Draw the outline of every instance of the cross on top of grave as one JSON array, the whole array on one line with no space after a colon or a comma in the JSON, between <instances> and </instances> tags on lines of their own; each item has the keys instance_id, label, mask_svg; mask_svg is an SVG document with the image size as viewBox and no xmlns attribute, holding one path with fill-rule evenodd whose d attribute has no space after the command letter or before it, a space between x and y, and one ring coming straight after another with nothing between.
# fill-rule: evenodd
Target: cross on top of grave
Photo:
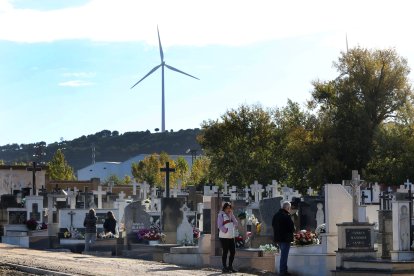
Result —
<instances>
[{"instance_id":1,"label":"cross on top of grave","mask_svg":"<svg viewBox=\"0 0 414 276\"><path fill-rule=\"evenodd\" d=\"M118 200L119 199L120 200L124 200L126 193L125 195L124 191L122 191L118 194L119 196Z\"/></svg>"},{"instance_id":2,"label":"cross on top of grave","mask_svg":"<svg viewBox=\"0 0 414 276\"><path fill-rule=\"evenodd\" d=\"M134 180L132 184L133 188L133 195L136 196L136 189L139 184Z\"/></svg>"},{"instance_id":3,"label":"cross on top of grave","mask_svg":"<svg viewBox=\"0 0 414 276\"><path fill-rule=\"evenodd\" d=\"M157 187L153 186L155 187L151 188L151 199L153 199L157 198Z\"/></svg>"},{"instance_id":4,"label":"cross on top of grave","mask_svg":"<svg viewBox=\"0 0 414 276\"><path fill-rule=\"evenodd\" d=\"M408 178L407 180L404 184L405 189L410 189L408 188L412 186L412 184L409 180Z\"/></svg>"},{"instance_id":5,"label":"cross on top of grave","mask_svg":"<svg viewBox=\"0 0 414 276\"><path fill-rule=\"evenodd\" d=\"M32 193L35 193L36 191L36 179L35 174L36 176L36 171L40 171L42 170L41 167L37 167L37 166L36 162L33 162L31 167L26 168L27 171L32 171Z\"/></svg>"},{"instance_id":6,"label":"cross on top of grave","mask_svg":"<svg viewBox=\"0 0 414 276\"><path fill-rule=\"evenodd\" d=\"M227 182L228 181L224 181L223 188L224 186L224 192L223 193L227 195L228 194L229 194L228 190L228 186L229 186Z\"/></svg>"},{"instance_id":7,"label":"cross on top of grave","mask_svg":"<svg viewBox=\"0 0 414 276\"><path fill-rule=\"evenodd\" d=\"M390 210L390 206L391 196L389 192L390 191L385 191L378 197L381 199L380 202L380 209L383 210Z\"/></svg>"},{"instance_id":8,"label":"cross on top of grave","mask_svg":"<svg viewBox=\"0 0 414 276\"><path fill-rule=\"evenodd\" d=\"M310 186L307 190L308 197L309 196L313 196L314 192L312 188Z\"/></svg>"},{"instance_id":9,"label":"cross on top of grave","mask_svg":"<svg viewBox=\"0 0 414 276\"><path fill-rule=\"evenodd\" d=\"M103 192L102 187L100 184L98 187L98 191L93 191L93 194L98 196L98 209L102 209L102 195L106 195L106 191L104 191Z\"/></svg>"},{"instance_id":10,"label":"cross on top of grave","mask_svg":"<svg viewBox=\"0 0 414 276\"><path fill-rule=\"evenodd\" d=\"M352 173L352 179L350 182L350 186L352 187L353 207L353 220L354 222L358 222L358 207L359 205L357 192L363 182L360 178L360 175L359 175L357 170L353 170Z\"/></svg>"},{"instance_id":11,"label":"cross on top of grave","mask_svg":"<svg viewBox=\"0 0 414 276\"><path fill-rule=\"evenodd\" d=\"M247 201L249 198L249 192L250 190L246 184L246 187L243 189L245 193L245 200Z\"/></svg>"},{"instance_id":12,"label":"cross on top of grave","mask_svg":"<svg viewBox=\"0 0 414 276\"><path fill-rule=\"evenodd\" d=\"M170 168L169 166L169 162L166 162L166 164L165 168L160 168L160 171L166 173L166 178L165 182L166 186L166 197L169 198L170 188L170 182L169 184L170 178L170 174L171 172L175 172L175 168Z\"/></svg>"}]
</instances>

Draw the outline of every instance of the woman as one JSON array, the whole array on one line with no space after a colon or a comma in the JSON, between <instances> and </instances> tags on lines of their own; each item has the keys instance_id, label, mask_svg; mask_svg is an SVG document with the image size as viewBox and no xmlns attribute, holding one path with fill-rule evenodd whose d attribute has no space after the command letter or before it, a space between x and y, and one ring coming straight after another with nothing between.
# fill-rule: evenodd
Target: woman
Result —
<instances>
[{"instance_id":1,"label":"woman","mask_svg":"<svg viewBox=\"0 0 414 276\"><path fill-rule=\"evenodd\" d=\"M218 215L217 222L219 230L219 236L221 243L223 251L222 259L223 269L222 268L223 273L237 272L232 265L234 260L235 254L235 230L238 225L238 222L235 216L234 216L231 203L225 202L223 205L222 211L220 211ZM229 261L229 266L226 265L228 252L230 252Z\"/></svg>"},{"instance_id":2,"label":"woman","mask_svg":"<svg viewBox=\"0 0 414 276\"><path fill-rule=\"evenodd\" d=\"M108 211L107 213L107 217L104 222L103 226L105 234L109 234L110 233L114 235L116 234L116 226L117 222L112 211Z\"/></svg>"},{"instance_id":3,"label":"woman","mask_svg":"<svg viewBox=\"0 0 414 276\"><path fill-rule=\"evenodd\" d=\"M84 220L85 234L85 252L89 252L90 245L94 244L96 240L96 236L97 230L96 225L97 219L95 211L92 207L87 214Z\"/></svg>"}]
</instances>

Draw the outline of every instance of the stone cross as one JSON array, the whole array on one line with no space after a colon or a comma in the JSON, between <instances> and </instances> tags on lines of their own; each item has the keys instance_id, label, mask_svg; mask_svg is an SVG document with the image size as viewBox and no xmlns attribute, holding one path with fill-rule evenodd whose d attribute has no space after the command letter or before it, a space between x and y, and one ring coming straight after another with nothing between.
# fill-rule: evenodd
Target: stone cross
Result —
<instances>
[{"instance_id":1,"label":"stone cross","mask_svg":"<svg viewBox=\"0 0 414 276\"><path fill-rule=\"evenodd\" d=\"M250 185L251 191L254 196L255 202L259 202L261 198L261 193L263 192L262 185L263 184L259 184L258 181L254 181L254 184Z\"/></svg>"},{"instance_id":2,"label":"stone cross","mask_svg":"<svg viewBox=\"0 0 414 276\"><path fill-rule=\"evenodd\" d=\"M308 197L309 196L313 196L314 192L312 188L310 186L307 190Z\"/></svg>"},{"instance_id":3,"label":"stone cross","mask_svg":"<svg viewBox=\"0 0 414 276\"><path fill-rule=\"evenodd\" d=\"M224 189L223 194L227 195L228 193L229 195L228 190L228 186L229 186L226 180L223 185Z\"/></svg>"},{"instance_id":4,"label":"stone cross","mask_svg":"<svg viewBox=\"0 0 414 276\"><path fill-rule=\"evenodd\" d=\"M409 180L408 178L404 184L405 188L406 189L410 189L408 188L412 186L412 184Z\"/></svg>"},{"instance_id":5,"label":"stone cross","mask_svg":"<svg viewBox=\"0 0 414 276\"><path fill-rule=\"evenodd\" d=\"M150 186L147 182L143 181L145 182L141 185L141 187L143 194L143 198L144 200L147 199L147 196L150 190Z\"/></svg>"},{"instance_id":6,"label":"stone cross","mask_svg":"<svg viewBox=\"0 0 414 276\"><path fill-rule=\"evenodd\" d=\"M157 187L154 185L153 189L152 187L151 189L152 193L151 191L151 199L153 199L157 198Z\"/></svg>"},{"instance_id":7,"label":"stone cross","mask_svg":"<svg viewBox=\"0 0 414 276\"><path fill-rule=\"evenodd\" d=\"M118 195L120 200L124 200L126 193L125 195L124 191L121 191Z\"/></svg>"},{"instance_id":8,"label":"stone cross","mask_svg":"<svg viewBox=\"0 0 414 276\"><path fill-rule=\"evenodd\" d=\"M73 217L76 213L75 212L71 210L68 214L70 215L70 224L71 222L70 227L70 232L73 232L74 227L73 226Z\"/></svg>"},{"instance_id":9,"label":"stone cross","mask_svg":"<svg viewBox=\"0 0 414 276\"><path fill-rule=\"evenodd\" d=\"M165 168L160 168L160 171L166 173L166 178L165 182L166 188L166 197L169 198L169 196L170 190L169 192L170 186L169 180L170 182L170 174L171 172L175 172L175 168L170 168L169 166L169 162L166 162L166 164Z\"/></svg>"},{"instance_id":10,"label":"stone cross","mask_svg":"<svg viewBox=\"0 0 414 276\"><path fill-rule=\"evenodd\" d=\"M173 189L173 198L177 198L178 194L178 188L176 185Z\"/></svg>"},{"instance_id":11,"label":"stone cross","mask_svg":"<svg viewBox=\"0 0 414 276\"><path fill-rule=\"evenodd\" d=\"M232 186L230 189L230 200L232 201L237 200L237 188L236 186Z\"/></svg>"},{"instance_id":12,"label":"stone cross","mask_svg":"<svg viewBox=\"0 0 414 276\"><path fill-rule=\"evenodd\" d=\"M353 207L353 222L358 222L358 208L359 204L358 199L358 193L360 186L361 186L363 181L361 180L360 179L360 175L359 175L357 170L353 170L352 173L352 179L350 183L351 187L352 187Z\"/></svg>"},{"instance_id":13,"label":"stone cross","mask_svg":"<svg viewBox=\"0 0 414 276\"><path fill-rule=\"evenodd\" d=\"M70 209L76 209L76 199L77 193L75 191L71 191L68 187L67 191L67 195L69 200Z\"/></svg>"},{"instance_id":14,"label":"stone cross","mask_svg":"<svg viewBox=\"0 0 414 276\"><path fill-rule=\"evenodd\" d=\"M379 197L381 188L378 184L377 182L373 185L372 190L373 188L373 194L371 200L372 203L379 203Z\"/></svg>"},{"instance_id":15,"label":"stone cross","mask_svg":"<svg viewBox=\"0 0 414 276\"><path fill-rule=\"evenodd\" d=\"M98 191L93 191L93 194L98 196L98 209L102 209L102 195L106 195L106 191L104 191L103 192L102 187L100 184L98 187Z\"/></svg>"},{"instance_id":16,"label":"stone cross","mask_svg":"<svg viewBox=\"0 0 414 276\"><path fill-rule=\"evenodd\" d=\"M133 189L133 195L136 196L136 192L138 184L134 179L134 182L132 183Z\"/></svg>"},{"instance_id":17,"label":"stone cross","mask_svg":"<svg viewBox=\"0 0 414 276\"><path fill-rule=\"evenodd\" d=\"M37 167L37 166L36 162L33 162L31 167L26 168L27 171L32 171L32 194L37 195L36 185L36 171L40 171L42 170L41 167ZM33 193L35 193L36 191L36 194Z\"/></svg>"},{"instance_id":18,"label":"stone cross","mask_svg":"<svg viewBox=\"0 0 414 276\"><path fill-rule=\"evenodd\" d=\"M247 185L243 190L245 191L245 200L248 200L249 198L249 192L250 190Z\"/></svg>"}]
</instances>

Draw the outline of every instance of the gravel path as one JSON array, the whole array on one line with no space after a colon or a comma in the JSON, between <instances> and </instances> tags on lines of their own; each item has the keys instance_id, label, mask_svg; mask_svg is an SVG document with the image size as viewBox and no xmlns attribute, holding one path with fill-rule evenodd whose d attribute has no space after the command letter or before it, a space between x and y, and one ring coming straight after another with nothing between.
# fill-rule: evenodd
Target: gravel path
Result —
<instances>
[{"instance_id":1,"label":"gravel path","mask_svg":"<svg viewBox=\"0 0 414 276\"><path fill-rule=\"evenodd\" d=\"M112 275L116 276L125 275L176 275L180 276L201 275L222 275L221 271L216 269L195 269L180 267L175 265L157 262L133 259L97 257L89 255L85 255L66 252L40 251L12 246L0 243L0 262L14 264L22 265L55 271L77 275L97 275L108 276ZM231 275L265 275L258 273L235 273Z\"/></svg>"}]
</instances>

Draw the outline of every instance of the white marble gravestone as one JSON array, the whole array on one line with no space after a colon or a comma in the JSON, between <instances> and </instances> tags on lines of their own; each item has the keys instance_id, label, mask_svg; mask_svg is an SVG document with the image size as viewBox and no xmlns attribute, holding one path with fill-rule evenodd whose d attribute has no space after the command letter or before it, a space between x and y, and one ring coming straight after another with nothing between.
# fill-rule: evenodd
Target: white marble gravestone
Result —
<instances>
[{"instance_id":1,"label":"white marble gravestone","mask_svg":"<svg viewBox=\"0 0 414 276\"><path fill-rule=\"evenodd\" d=\"M184 204L180 210L183 214L183 218L181 224L178 226L177 231L177 244L181 244L188 245L193 244L194 240L193 239L193 227L189 222L187 216L189 209L185 203Z\"/></svg>"},{"instance_id":2,"label":"white marble gravestone","mask_svg":"<svg viewBox=\"0 0 414 276\"><path fill-rule=\"evenodd\" d=\"M414 252L410 251L410 229L409 206L409 201L393 201L392 204L392 210L393 244L393 250L389 253L391 253L391 259L394 261L410 261L414 260Z\"/></svg>"}]
</instances>

